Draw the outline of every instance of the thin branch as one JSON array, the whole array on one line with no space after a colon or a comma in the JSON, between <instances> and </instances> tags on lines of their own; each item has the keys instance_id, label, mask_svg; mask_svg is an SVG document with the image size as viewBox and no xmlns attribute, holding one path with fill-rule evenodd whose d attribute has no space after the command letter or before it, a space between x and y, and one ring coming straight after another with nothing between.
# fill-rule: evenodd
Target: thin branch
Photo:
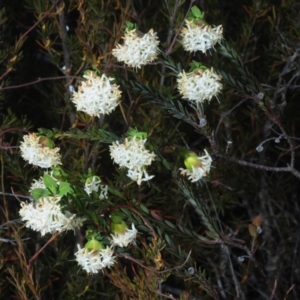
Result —
<instances>
[{"instance_id":1,"label":"thin branch","mask_svg":"<svg viewBox=\"0 0 300 300\"><path fill-rule=\"evenodd\" d=\"M27 272L29 272L31 268L32 263L41 253L47 246L48 245L60 235L60 232L59 232L55 234L44 244L44 246L39 249L31 258L29 261L28 265L27 266Z\"/></svg>"}]
</instances>

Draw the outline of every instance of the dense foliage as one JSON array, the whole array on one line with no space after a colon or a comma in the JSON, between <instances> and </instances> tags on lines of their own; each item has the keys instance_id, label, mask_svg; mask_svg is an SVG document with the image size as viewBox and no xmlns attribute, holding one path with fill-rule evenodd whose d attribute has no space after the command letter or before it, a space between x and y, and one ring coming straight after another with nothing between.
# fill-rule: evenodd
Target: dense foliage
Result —
<instances>
[{"instance_id":1,"label":"dense foliage","mask_svg":"<svg viewBox=\"0 0 300 300\"><path fill-rule=\"evenodd\" d=\"M299 250L300 228L299 186L300 174L299 151L300 121L299 117L300 35L299 2L290 0L282 1L268 0L264 1L138 0L2 0L0 4L0 85L1 237L0 299L7 299L236 299L300 299L300 271ZM32 206L37 208L40 195L61 197L63 214L73 214L84 220L80 229L42 234L26 227L20 217L20 208L32 200L32 194L36 199ZM133 223L138 232L135 240L123 246L114 246L115 263L95 274L89 274L78 265L74 254L90 240L101 239L101 248L109 245L119 219L130 227ZM84 77L89 71L112 78L122 93L115 92L120 99L107 115L92 116L76 109L72 98L85 86ZM112 51L124 41L125 26L137 26L140 35L152 29L157 33L160 51L144 65L133 67L118 61ZM182 98L177 79L197 62L214 69L222 84L222 88L216 97L197 104ZM223 39L205 52L186 52L182 46L180 33L193 6L202 10L206 23L223 27ZM44 170L25 161L20 155L20 145L25 135L36 132L47 141L51 140L60 151L62 165L54 171L60 185L49 176L45 179ZM148 159L137 171L153 176L147 181L135 182L111 155L113 147L124 142L134 131L137 139L145 139ZM204 155L207 150L212 160L201 179L193 183L179 171ZM107 188L107 197L85 189L92 177ZM33 181L44 176L45 189L30 191Z\"/></svg>"}]
</instances>

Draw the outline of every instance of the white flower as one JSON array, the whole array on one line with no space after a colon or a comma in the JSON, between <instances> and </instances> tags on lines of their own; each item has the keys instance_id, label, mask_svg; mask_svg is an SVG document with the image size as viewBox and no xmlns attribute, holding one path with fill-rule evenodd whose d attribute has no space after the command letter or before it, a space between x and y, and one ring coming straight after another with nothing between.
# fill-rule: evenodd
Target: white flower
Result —
<instances>
[{"instance_id":1,"label":"white flower","mask_svg":"<svg viewBox=\"0 0 300 300\"><path fill-rule=\"evenodd\" d=\"M89 196L93 191L98 192L100 183L101 183L101 179L97 176L93 176L91 180L88 178L85 183L85 187L84 189Z\"/></svg>"},{"instance_id":2,"label":"white flower","mask_svg":"<svg viewBox=\"0 0 300 300\"><path fill-rule=\"evenodd\" d=\"M100 250L89 250L84 248L80 248L80 245L76 245L78 246L78 252L75 253L77 263L82 267L82 269L89 273L98 273L98 271L106 267L108 267L112 266L115 262L115 257L113 256L113 252L112 248L108 247L104 249Z\"/></svg>"},{"instance_id":3,"label":"white flower","mask_svg":"<svg viewBox=\"0 0 300 300\"><path fill-rule=\"evenodd\" d=\"M29 189L29 192L33 192L31 191L37 188L41 188L45 189L44 180L43 182L43 177L39 177L41 178L37 180L35 179L34 179L32 184L31 185ZM48 173L46 172L45 172L46 174Z\"/></svg>"},{"instance_id":4,"label":"white flower","mask_svg":"<svg viewBox=\"0 0 300 300\"><path fill-rule=\"evenodd\" d=\"M90 179L89 177L86 181L84 190L85 190L88 195L90 195L93 191L98 192L100 186L101 191L100 192L99 199L105 199L109 196L107 196L108 192L108 186L106 185L101 185L101 180L98 176L94 176Z\"/></svg>"},{"instance_id":5,"label":"white flower","mask_svg":"<svg viewBox=\"0 0 300 300\"><path fill-rule=\"evenodd\" d=\"M181 168L178 170L181 170L181 175L189 176L188 177L188 179L192 181L190 182L195 182L199 180L203 177L207 176L210 171L210 169L212 161L211 157L205 149L205 155L198 158L200 166L191 166L191 170Z\"/></svg>"},{"instance_id":6,"label":"white flower","mask_svg":"<svg viewBox=\"0 0 300 300\"><path fill-rule=\"evenodd\" d=\"M61 197L41 197L37 203L31 202L27 203L21 202L21 208L19 212L22 220L26 222L25 226L41 233L42 236L48 233L52 234L58 232L62 232L68 230L74 230L74 229L82 226L84 218L76 218L76 215L72 214L68 211L62 212L62 208L59 202Z\"/></svg>"},{"instance_id":7,"label":"white flower","mask_svg":"<svg viewBox=\"0 0 300 300\"><path fill-rule=\"evenodd\" d=\"M40 137L34 133L23 136L24 141L21 144L20 148L21 152L21 156L31 164L38 166L42 168L50 168L57 165L61 164L61 155L57 152L59 152L59 148L52 149L48 147L43 145L40 141Z\"/></svg>"},{"instance_id":8,"label":"white flower","mask_svg":"<svg viewBox=\"0 0 300 300\"><path fill-rule=\"evenodd\" d=\"M120 167L124 167L128 168L127 176L131 178L132 180L137 181L138 185L140 185L142 181L147 181L153 178L155 176L149 176L145 170L145 166L151 165L151 164L155 157L155 154L146 149L144 145L147 139L138 139L137 140L135 136L131 139L126 138L122 144L119 144L119 142L113 143L110 147L110 153L111 157Z\"/></svg>"},{"instance_id":9,"label":"white flower","mask_svg":"<svg viewBox=\"0 0 300 300\"><path fill-rule=\"evenodd\" d=\"M77 111L82 111L92 116L96 116L100 117L101 114L110 114L116 107L120 101L121 96L121 92L116 84L111 84L110 80L111 81L115 79L107 77L103 74L101 77L97 76L95 72L90 71L88 74L83 76L88 80L82 81L80 86L78 88L78 92L74 92L71 100L75 104Z\"/></svg>"},{"instance_id":10,"label":"white flower","mask_svg":"<svg viewBox=\"0 0 300 300\"><path fill-rule=\"evenodd\" d=\"M154 176L155 175L149 175L144 168L141 169L139 168L135 169L128 169L127 176L133 180L133 181L137 181L138 185L140 185L142 181L147 181L151 180Z\"/></svg>"},{"instance_id":11,"label":"white flower","mask_svg":"<svg viewBox=\"0 0 300 300\"><path fill-rule=\"evenodd\" d=\"M100 200L105 199L109 198L108 197L108 185L101 185L101 191L99 197Z\"/></svg>"},{"instance_id":12,"label":"white flower","mask_svg":"<svg viewBox=\"0 0 300 300\"><path fill-rule=\"evenodd\" d=\"M183 98L190 101L194 101L197 103L202 103L206 100L209 101L215 96L219 93L222 88L222 84L220 82L221 76L214 72L212 67L210 71L209 69L203 70L199 68L194 71L190 73L186 73L184 71L178 75L177 84L178 82L178 89Z\"/></svg>"},{"instance_id":13,"label":"white flower","mask_svg":"<svg viewBox=\"0 0 300 300\"><path fill-rule=\"evenodd\" d=\"M57 232L61 232L81 227L85 218L76 218L76 214L72 214L67 210L62 211L62 207L60 204L61 197L56 196L50 197L41 197L37 202L31 201L29 203L21 202L21 208L19 212L22 220L25 221L25 226L41 233L42 236L48 233L52 234ZM30 192L31 191L37 188L46 188L43 181L43 177L38 180L34 180L30 188Z\"/></svg>"},{"instance_id":14,"label":"white flower","mask_svg":"<svg viewBox=\"0 0 300 300\"><path fill-rule=\"evenodd\" d=\"M106 248L100 251L100 252L102 259L102 263L104 267L108 267L108 268L112 266L115 262L115 257L113 255L113 249L109 247L106 247Z\"/></svg>"},{"instance_id":15,"label":"white flower","mask_svg":"<svg viewBox=\"0 0 300 300\"><path fill-rule=\"evenodd\" d=\"M143 35L142 37L136 33L136 29L132 30L126 29L124 40L124 45L117 44L116 49L113 49L112 54L119 60L117 61L122 61L126 64L131 67L139 68L144 65L156 59L158 52L158 46L159 42L155 32L151 28L148 33Z\"/></svg>"},{"instance_id":16,"label":"white flower","mask_svg":"<svg viewBox=\"0 0 300 300\"><path fill-rule=\"evenodd\" d=\"M193 21L185 20L186 24L186 27L183 27L181 31L182 43L185 50L190 52L194 52L199 50L204 53L208 50L214 47L214 45L222 40L223 36L223 31L222 24L216 27L212 27L206 24L201 20L199 25Z\"/></svg>"},{"instance_id":17,"label":"white flower","mask_svg":"<svg viewBox=\"0 0 300 300\"><path fill-rule=\"evenodd\" d=\"M127 247L129 243L135 242L136 236L138 232L137 231L134 225L135 224L132 224L132 228L131 230L127 228L124 234L114 234L116 235L111 234L112 238L111 244L113 245L117 245L121 247Z\"/></svg>"}]
</instances>

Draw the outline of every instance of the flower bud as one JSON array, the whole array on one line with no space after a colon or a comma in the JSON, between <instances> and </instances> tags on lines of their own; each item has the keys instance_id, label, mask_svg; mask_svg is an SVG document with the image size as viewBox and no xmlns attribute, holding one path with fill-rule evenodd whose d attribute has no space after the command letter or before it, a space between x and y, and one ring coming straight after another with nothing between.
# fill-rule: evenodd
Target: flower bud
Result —
<instances>
[{"instance_id":1,"label":"flower bud","mask_svg":"<svg viewBox=\"0 0 300 300\"><path fill-rule=\"evenodd\" d=\"M92 239L85 244L85 248L88 250L94 250L99 251L105 248L102 242L98 241L93 237L92 238Z\"/></svg>"},{"instance_id":2,"label":"flower bud","mask_svg":"<svg viewBox=\"0 0 300 300\"><path fill-rule=\"evenodd\" d=\"M189 151L185 156L184 163L185 167L190 171L192 171L192 167L201 167L202 165L202 164L199 158L195 152L193 152Z\"/></svg>"},{"instance_id":3,"label":"flower bud","mask_svg":"<svg viewBox=\"0 0 300 300\"><path fill-rule=\"evenodd\" d=\"M117 234L121 235L125 234L127 228L128 228L125 222L123 220L119 223L111 222L110 227L111 231L114 235L118 235Z\"/></svg>"}]
</instances>

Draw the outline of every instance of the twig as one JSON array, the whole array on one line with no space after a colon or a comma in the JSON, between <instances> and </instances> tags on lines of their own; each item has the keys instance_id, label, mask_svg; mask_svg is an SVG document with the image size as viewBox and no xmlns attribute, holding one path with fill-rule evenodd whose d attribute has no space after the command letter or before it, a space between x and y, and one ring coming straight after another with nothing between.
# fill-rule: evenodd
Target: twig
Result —
<instances>
[{"instance_id":1,"label":"twig","mask_svg":"<svg viewBox=\"0 0 300 300\"><path fill-rule=\"evenodd\" d=\"M226 161L229 161L241 165L254 168L263 170L267 171L280 172L289 172L299 179L300 179L300 172L290 166L286 167L274 167L262 165L260 165L245 161L230 157L217 153L215 153L214 156L215 156L222 159Z\"/></svg>"},{"instance_id":2,"label":"twig","mask_svg":"<svg viewBox=\"0 0 300 300\"><path fill-rule=\"evenodd\" d=\"M274 285L270 299L271 300L272 300L275 294L277 286L277 283L278 281L276 277L274 284Z\"/></svg>"},{"instance_id":3,"label":"twig","mask_svg":"<svg viewBox=\"0 0 300 300\"><path fill-rule=\"evenodd\" d=\"M28 265L27 266L27 271L29 274L29 272L31 268L32 263L38 256L47 246L48 245L60 235L60 232L59 232L55 234L45 243L45 245L38 250L31 258L29 261Z\"/></svg>"},{"instance_id":4,"label":"twig","mask_svg":"<svg viewBox=\"0 0 300 300\"><path fill-rule=\"evenodd\" d=\"M177 37L179 33L180 32L182 27L183 27L185 19L186 19L191 8L193 3L195 2L195 0L191 0L190 4L184 19L178 29L174 37L174 38L166 52L166 55L169 55L172 50L174 44L177 39Z\"/></svg>"},{"instance_id":5,"label":"twig","mask_svg":"<svg viewBox=\"0 0 300 300\"><path fill-rule=\"evenodd\" d=\"M65 76L58 76L54 77L38 78L37 80L22 84L13 86L1 87L0 85L0 91L6 90L19 88L28 86L33 85L34 85L39 82L50 80L57 80L64 79L67 77ZM69 78L73 78L82 79L81 77L75 76L69 76Z\"/></svg>"},{"instance_id":6,"label":"twig","mask_svg":"<svg viewBox=\"0 0 300 300\"><path fill-rule=\"evenodd\" d=\"M119 255L129 260L134 262L139 265L145 269L155 273L158 274L168 273L169 272L176 269L181 269L188 261L190 257L191 253L191 251L190 251L185 261L179 266L178 266L164 270L165 271L156 271L155 268L151 267L148 267L144 265L138 260L125 254L121 253L119 253Z\"/></svg>"}]
</instances>

